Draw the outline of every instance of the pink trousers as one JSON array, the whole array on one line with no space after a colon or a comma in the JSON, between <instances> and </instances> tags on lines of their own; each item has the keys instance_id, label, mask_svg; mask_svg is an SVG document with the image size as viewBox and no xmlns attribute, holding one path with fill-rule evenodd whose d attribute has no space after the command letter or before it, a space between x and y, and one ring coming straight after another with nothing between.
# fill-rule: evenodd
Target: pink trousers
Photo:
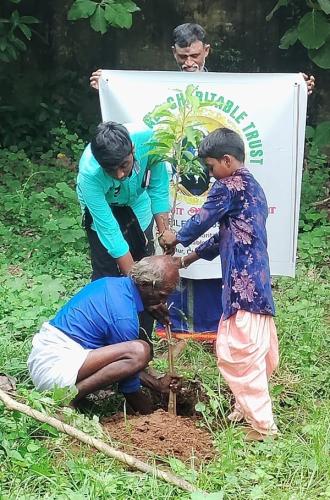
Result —
<instances>
[{"instance_id":1,"label":"pink trousers","mask_svg":"<svg viewBox=\"0 0 330 500\"><path fill-rule=\"evenodd\" d=\"M268 385L268 380L278 364L279 359L278 348L278 342L275 324L272 316L257 314L239 310L236 314L225 320L221 319L219 325L216 346L219 370L228 384L235 397L235 405L234 414L238 420L243 418L257 431L264 434L274 434L278 432L274 421Z\"/></svg>"}]
</instances>

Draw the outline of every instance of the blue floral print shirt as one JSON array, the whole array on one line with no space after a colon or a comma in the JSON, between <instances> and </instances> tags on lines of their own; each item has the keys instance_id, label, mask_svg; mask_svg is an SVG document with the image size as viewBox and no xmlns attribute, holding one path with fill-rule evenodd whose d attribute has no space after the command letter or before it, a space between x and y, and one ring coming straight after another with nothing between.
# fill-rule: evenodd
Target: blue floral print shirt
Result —
<instances>
[{"instance_id":1,"label":"blue floral print shirt","mask_svg":"<svg viewBox=\"0 0 330 500\"><path fill-rule=\"evenodd\" d=\"M230 177L216 181L210 190L206 201L197 214L187 221L177 235L177 240L184 246L188 246L215 224L219 222L219 233L197 247L196 252L202 259L213 260L219 253L221 259L223 286L222 298L223 312L223 319L227 319L240 309L255 313L274 315L275 311L271 288L269 262L267 247L266 220L268 215L268 208L266 198L262 188L247 168L243 167L235 171Z\"/></svg>"}]
</instances>

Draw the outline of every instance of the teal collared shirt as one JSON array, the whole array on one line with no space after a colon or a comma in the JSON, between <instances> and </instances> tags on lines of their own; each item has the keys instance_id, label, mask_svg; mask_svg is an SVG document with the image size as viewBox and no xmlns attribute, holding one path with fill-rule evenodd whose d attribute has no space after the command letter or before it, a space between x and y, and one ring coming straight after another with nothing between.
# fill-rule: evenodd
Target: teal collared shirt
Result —
<instances>
[{"instance_id":1,"label":"teal collared shirt","mask_svg":"<svg viewBox=\"0 0 330 500\"><path fill-rule=\"evenodd\" d=\"M87 207L93 219L92 229L96 231L101 242L112 257L118 258L126 254L129 250L128 245L122 234L119 226L112 213L110 204L117 204L121 206L130 206L138 219L143 231L150 225L153 215L169 211L170 206L169 199L169 176L164 163L159 163L150 167L150 178L148 186L144 186L145 175L148 164L148 152L151 148L146 144L152 135L152 131L144 130L130 135L135 148L134 155L138 165L132 170L131 176L122 181L114 179L104 171L93 155L89 144L83 153L79 163L79 173L77 179L77 192L79 201L83 211Z\"/></svg>"}]
</instances>

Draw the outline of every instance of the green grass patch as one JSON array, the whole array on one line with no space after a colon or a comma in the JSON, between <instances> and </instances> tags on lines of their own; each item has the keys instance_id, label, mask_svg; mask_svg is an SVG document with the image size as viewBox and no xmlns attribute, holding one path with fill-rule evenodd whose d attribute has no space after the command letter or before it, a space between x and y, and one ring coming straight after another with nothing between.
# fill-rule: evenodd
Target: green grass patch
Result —
<instances>
[{"instance_id":1,"label":"green grass patch","mask_svg":"<svg viewBox=\"0 0 330 500\"><path fill-rule=\"evenodd\" d=\"M226 417L230 407L230 395L218 372L212 351L195 342L190 342L178 362L178 369L184 377L201 382L209 402L201 401L197 407L201 415L200 424L211 429L218 454L213 463L196 465L193 460L186 464L169 457L166 462L173 472L214 494L209 498L232 500L261 499L290 500L330 498L330 447L329 326L327 320L329 304L327 236L329 227L323 212L312 206L323 182L323 173L310 169L304 179L304 191L307 201L303 203L298 271L295 279L277 278L274 283L281 360L279 369L270 383L275 413L281 433L279 440L260 443L246 443L239 429L227 422ZM17 378L18 393L22 400L35 407L53 413L61 411L66 419L95 436L102 435L98 420L59 410L59 401L34 392L25 365L33 337L43 321L49 319L72 294L89 281L90 270L87 242L81 226L81 216L74 189L75 174L72 168L48 157L39 164L32 163L23 152L2 150L0 154L1 165L0 190L1 209L0 214L0 332L1 338L0 371ZM116 462L21 414L7 411L0 403L0 499L109 499L185 499L191 495L146 475L126 470ZM153 365L162 370L166 370L166 361L156 359ZM163 342L156 341L156 353L163 352ZM121 406L120 398L115 400L113 409Z\"/></svg>"}]
</instances>

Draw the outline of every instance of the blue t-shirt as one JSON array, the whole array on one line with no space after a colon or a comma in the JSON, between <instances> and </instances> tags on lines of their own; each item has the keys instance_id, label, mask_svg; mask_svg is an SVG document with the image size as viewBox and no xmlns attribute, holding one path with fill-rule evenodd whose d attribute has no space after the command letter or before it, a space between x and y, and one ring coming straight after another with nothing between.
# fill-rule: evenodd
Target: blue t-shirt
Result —
<instances>
[{"instance_id":1,"label":"blue t-shirt","mask_svg":"<svg viewBox=\"0 0 330 500\"><path fill-rule=\"evenodd\" d=\"M144 310L140 294L133 280L128 277L106 277L88 284L68 301L49 323L63 332L86 349L94 349L117 343L138 339L139 323L138 313Z\"/></svg>"}]
</instances>

